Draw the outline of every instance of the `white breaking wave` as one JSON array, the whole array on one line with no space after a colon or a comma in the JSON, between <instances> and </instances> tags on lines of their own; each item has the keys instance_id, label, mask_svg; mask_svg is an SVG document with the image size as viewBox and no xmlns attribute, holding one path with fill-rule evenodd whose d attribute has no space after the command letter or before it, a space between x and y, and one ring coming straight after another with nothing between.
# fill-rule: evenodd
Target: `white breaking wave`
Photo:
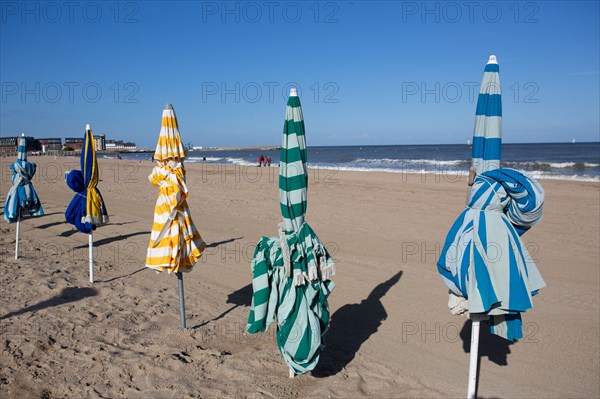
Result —
<instances>
[{"instance_id":1,"label":"white breaking wave","mask_svg":"<svg viewBox=\"0 0 600 399\"><path fill-rule=\"evenodd\" d=\"M506 162L501 162L502 164L517 168L522 167L527 167L534 168L539 167L544 168L563 169L576 167L581 168L581 167L588 168L596 168L600 166L600 164L587 162L554 162L532 161L510 161Z\"/></svg>"},{"instance_id":2,"label":"white breaking wave","mask_svg":"<svg viewBox=\"0 0 600 399\"><path fill-rule=\"evenodd\" d=\"M570 181L593 182L600 182L600 176L578 175L572 175L556 174L548 172L542 171L530 171L527 173L536 179L541 180L561 180Z\"/></svg>"},{"instance_id":3,"label":"white breaking wave","mask_svg":"<svg viewBox=\"0 0 600 399\"><path fill-rule=\"evenodd\" d=\"M429 174L433 175L464 176L468 175L468 166L471 162L464 160L403 159L397 159L383 158L379 159L367 158L356 158L350 162L332 163L325 163L309 162L308 167L312 170L333 170L359 172L380 172L411 175ZM587 174L577 174L555 173L561 170L572 168L577 169L579 164L587 168L597 168L600 164L587 162L583 163L569 162L512 161L503 163L503 165L520 170L537 179L546 180L558 180L592 182L600 182L600 176L594 176ZM206 162L229 164L244 166L256 166L257 162L238 157L206 157ZM196 162L203 162L203 157L190 157L187 161ZM279 161L273 161L272 166L277 167Z\"/></svg>"},{"instance_id":4,"label":"white breaking wave","mask_svg":"<svg viewBox=\"0 0 600 399\"><path fill-rule=\"evenodd\" d=\"M436 174L459 175L467 175L468 171L464 170L450 169L446 170L418 168L376 168L370 167L348 166L340 166L329 164L323 165L309 164L308 169L338 170L343 171L366 172L381 172L412 175L423 174Z\"/></svg>"},{"instance_id":5,"label":"white breaking wave","mask_svg":"<svg viewBox=\"0 0 600 399\"><path fill-rule=\"evenodd\" d=\"M309 169L337 170L341 171L364 172L381 172L412 175L426 174L456 176L468 176L468 170L446 169L447 170L433 169L424 169L426 168L417 169L376 168L347 166L325 165L309 165ZM600 182L600 176L558 174L542 171L521 171L524 173L536 179L545 180L560 180L571 181L594 182Z\"/></svg>"},{"instance_id":6,"label":"white breaking wave","mask_svg":"<svg viewBox=\"0 0 600 399\"><path fill-rule=\"evenodd\" d=\"M577 164L574 162L567 162L555 163L549 162L551 163L547 163L550 167L555 168L567 168L575 166Z\"/></svg>"},{"instance_id":7,"label":"white breaking wave","mask_svg":"<svg viewBox=\"0 0 600 399\"><path fill-rule=\"evenodd\" d=\"M227 158L225 159L227 163L231 163L236 165L247 166L254 166L258 165L258 161L254 162L251 162L246 160L242 158Z\"/></svg>"},{"instance_id":8,"label":"white breaking wave","mask_svg":"<svg viewBox=\"0 0 600 399\"><path fill-rule=\"evenodd\" d=\"M383 158L379 159L367 158L359 158L352 162L355 163L382 164L409 164L413 165L417 164L428 165L433 165L437 166L442 165L450 166L455 165L460 165L468 161L460 160L443 160L421 159L397 159Z\"/></svg>"},{"instance_id":9,"label":"white breaking wave","mask_svg":"<svg viewBox=\"0 0 600 399\"><path fill-rule=\"evenodd\" d=\"M565 162L555 163L549 162L551 163L547 163L550 167L555 168L569 168L577 165L579 164L574 162ZM585 162L583 163L579 163L580 164L587 168L594 168L600 166L600 164Z\"/></svg>"},{"instance_id":10,"label":"white breaking wave","mask_svg":"<svg viewBox=\"0 0 600 399\"><path fill-rule=\"evenodd\" d=\"M204 158L205 157L188 157L186 160L186 161L191 162L199 162L203 161L210 162L217 162L222 160L225 158L219 157L206 157L205 161Z\"/></svg>"}]
</instances>

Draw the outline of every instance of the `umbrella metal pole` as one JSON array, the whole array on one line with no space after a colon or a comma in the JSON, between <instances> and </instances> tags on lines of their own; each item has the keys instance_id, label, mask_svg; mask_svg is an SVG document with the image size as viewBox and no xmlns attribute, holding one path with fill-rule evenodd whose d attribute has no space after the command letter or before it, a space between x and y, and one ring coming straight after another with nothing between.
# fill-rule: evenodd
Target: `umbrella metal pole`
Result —
<instances>
[{"instance_id":1,"label":"umbrella metal pole","mask_svg":"<svg viewBox=\"0 0 600 399\"><path fill-rule=\"evenodd\" d=\"M17 215L16 234L15 254L15 260L19 259L18 258L19 250L19 246L20 226L20 222L21 216L20 209L18 209Z\"/></svg>"},{"instance_id":2,"label":"umbrella metal pole","mask_svg":"<svg viewBox=\"0 0 600 399\"><path fill-rule=\"evenodd\" d=\"M480 323L482 319L482 316L478 314L471 315L472 325L470 355L469 377L468 382L468 399L475 399L477 394L477 384L478 354L478 350L480 331Z\"/></svg>"},{"instance_id":3,"label":"umbrella metal pole","mask_svg":"<svg viewBox=\"0 0 600 399\"><path fill-rule=\"evenodd\" d=\"M95 284L94 283L94 272L93 251L93 236L91 231L90 230L89 237L89 280L91 285Z\"/></svg>"},{"instance_id":4,"label":"umbrella metal pole","mask_svg":"<svg viewBox=\"0 0 600 399\"><path fill-rule=\"evenodd\" d=\"M183 276L182 272L177 272L176 275L177 275L178 283L179 300L180 308L180 327L183 331L184 330L186 329L185 310L184 295Z\"/></svg>"}]
</instances>

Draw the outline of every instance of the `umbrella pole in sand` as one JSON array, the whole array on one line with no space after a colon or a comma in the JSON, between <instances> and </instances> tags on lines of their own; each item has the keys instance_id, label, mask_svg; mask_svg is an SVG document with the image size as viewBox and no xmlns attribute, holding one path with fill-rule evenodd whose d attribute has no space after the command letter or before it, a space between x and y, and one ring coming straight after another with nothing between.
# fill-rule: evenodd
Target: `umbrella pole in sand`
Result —
<instances>
[{"instance_id":1,"label":"umbrella pole in sand","mask_svg":"<svg viewBox=\"0 0 600 399\"><path fill-rule=\"evenodd\" d=\"M93 235L91 231L90 230L89 237L89 280L91 285L93 286L94 282L94 272L93 251Z\"/></svg>"},{"instance_id":2,"label":"umbrella pole in sand","mask_svg":"<svg viewBox=\"0 0 600 399\"><path fill-rule=\"evenodd\" d=\"M479 314L471 314L472 326L471 336L470 357L470 361L468 385L468 399L475 399L477 394L478 364L479 356L478 351L480 332L480 324L482 320L487 320L488 316Z\"/></svg>"},{"instance_id":3,"label":"umbrella pole in sand","mask_svg":"<svg viewBox=\"0 0 600 399\"><path fill-rule=\"evenodd\" d=\"M186 330L185 310L184 295L183 276L182 272L177 272L176 275L177 275L178 283L179 302L180 306L180 326L181 330Z\"/></svg>"},{"instance_id":4,"label":"umbrella pole in sand","mask_svg":"<svg viewBox=\"0 0 600 399\"><path fill-rule=\"evenodd\" d=\"M478 351L480 331L480 323L483 317L478 314L471 314L472 326L471 335L470 358L468 385L468 392L467 399L476 399L477 381L478 375L477 371L478 365ZM476 174L474 166L469 168L468 184L469 188L473 185ZM468 189L466 203L469 204L470 195L470 191Z\"/></svg>"},{"instance_id":5,"label":"umbrella pole in sand","mask_svg":"<svg viewBox=\"0 0 600 399\"><path fill-rule=\"evenodd\" d=\"M20 208L17 213L16 235L15 254L15 260L19 259L18 258L19 250L19 245L20 225L21 215Z\"/></svg>"}]
</instances>

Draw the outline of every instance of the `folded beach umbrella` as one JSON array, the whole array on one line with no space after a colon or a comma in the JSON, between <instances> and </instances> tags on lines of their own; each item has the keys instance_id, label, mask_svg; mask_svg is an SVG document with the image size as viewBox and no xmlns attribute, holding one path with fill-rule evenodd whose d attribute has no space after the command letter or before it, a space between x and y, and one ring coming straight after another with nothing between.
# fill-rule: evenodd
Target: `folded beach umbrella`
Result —
<instances>
[{"instance_id":1,"label":"folded beach umbrella","mask_svg":"<svg viewBox=\"0 0 600 399\"><path fill-rule=\"evenodd\" d=\"M264 332L275 321L277 325L277 341L279 349L290 370L290 376L305 373L315 368L319 358L323 335L328 328L330 316L327 299L335 285L330 279L335 273L334 263L325 247L306 221L308 173L304 125L301 106L296 89L292 89L287 103L279 170L279 196L283 221L279 226L279 236L271 238L262 237L255 250L251 266L253 274L253 297L247 328L248 333Z\"/></svg>"},{"instance_id":2,"label":"folded beach umbrella","mask_svg":"<svg viewBox=\"0 0 600 399\"><path fill-rule=\"evenodd\" d=\"M66 178L67 184L76 194L66 210L65 215L67 222L71 223L81 232L89 235L89 259L90 283L94 284L93 243L93 230L102 225L108 223L109 219L103 199L97 187L99 180L99 172L96 155L94 138L92 132L91 126L87 123L80 161L81 171L77 170L73 170L67 174Z\"/></svg>"},{"instance_id":3,"label":"folded beach umbrella","mask_svg":"<svg viewBox=\"0 0 600 399\"><path fill-rule=\"evenodd\" d=\"M18 259L19 243L19 230L22 213L25 212L33 216L40 216L44 214L42 206L31 181L36 171L36 164L27 161L27 151L25 134L23 133L19 140L17 161L9 167L13 171L12 178L12 185L7 195L6 203L4 209L4 218L9 223L17 222L16 231L15 259Z\"/></svg>"},{"instance_id":4,"label":"folded beach umbrella","mask_svg":"<svg viewBox=\"0 0 600 399\"><path fill-rule=\"evenodd\" d=\"M200 258L202 252L206 246L192 220L191 215L187 202L189 192L186 184L185 171L183 163L187 154L181 141L176 115L171 104L167 103L162 116L162 125L154 157L157 163L149 177L150 182L159 189L159 195L155 205L154 218L149 245L147 250L146 267L160 271L175 272L178 280L180 307L180 321L182 330L186 328L182 272L189 272Z\"/></svg>"},{"instance_id":5,"label":"folded beach umbrella","mask_svg":"<svg viewBox=\"0 0 600 399\"><path fill-rule=\"evenodd\" d=\"M532 298L545 284L534 262L520 236L541 220L544 191L537 181L515 170L499 168L501 137L501 110L500 87L494 88L494 94L488 93L484 87L493 87L498 81L498 66L495 56L491 56L485 71L478 103L473 143L473 156L471 172L475 173L469 194L467 206L450 229L437 264L438 271L450 291L449 306L454 314L469 312L472 320L472 331L468 393L469 398L476 397L479 329L481 320L490 318L490 332L511 341L522 338L521 313L533 307Z\"/></svg>"}]
</instances>

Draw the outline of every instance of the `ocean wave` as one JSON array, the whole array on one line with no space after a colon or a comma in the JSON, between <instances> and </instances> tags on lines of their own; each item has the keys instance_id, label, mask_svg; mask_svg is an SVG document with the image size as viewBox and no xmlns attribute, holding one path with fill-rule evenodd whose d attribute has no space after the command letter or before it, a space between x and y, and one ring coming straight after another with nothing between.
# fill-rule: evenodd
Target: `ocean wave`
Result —
<instances>
[{"instance_id":1,"label":"ocean wave","mask_svg":"<svg viewBox=\"0 0 600 399\"><path fill-rule=\"evenodd\" d=\"M426 174L446 176L467 176L468 168L463 166L471 164L464 161L442 161L424 160L429 162L422 162L423 160L411 160L415 163L411 165L388 162L387 167L373 162L354 162L349 164L309 162L308 169L313 170L328 170L358 172L379 172L410 175L417 175ZM536 179L543 180L556 180L590 182L600 182L600 176L583 173L567 173L569 166L561 168L531 169L536 163L539 167L539 163L529 162L529 167L525 167L524 162L503 162L501 166L514 168ZM207 157L211 162L244 166L255 166L258 164L243 158L229 157L225 158L213 157ZM199 157L191 157L190 159L198 162ZM273 162L272 167L278 167L278 162Z\"/></svg>"},{"instance_id":2,"label":"ocean wave","mask_svg":"<svg viewBox=\"0 0 600 399\"><path fill-rule=\"evenodd\" d=\"M204 159L204 157L189 157L186 160L189 162L200 162L204 161L209 162L217 162L222 160L225 158L219 157L205 157L207 159Z\"/></svg>"},{"instance_id":3,"label":"ocean wave","mask_svg":"<svg viewBox=\"0 0 600 399\"><path fill-rule=\"evenodd\" d=\"M384 168L389 167L421 167L425 165L437 167L468 167L471 163L465 160L445 160L423 159L398 159L382 158L378 159L368 158L358 158L350 163L357 165L368 164L366 165L380 166Z\"/></svg>"},{"instance_id":4,"label":"ocean wave","mask_svg":"<svg viewBox=\"0 0 600 399\"><path fill-rule=\"evenodd\" d=\"M384 158L351 158L342 161L324 162L309 162L309 169L313 170L317 169L362 172L381 172L410 175L429 174L455 176L466 176L471 162L467 160L404 159ZM501 167L508 167L520 170L538 179L566 180L573 181L600 182L600 177L598 171L599 164L591 162L552 162L530 161L510 161L501 163ZM241 166L256 166L258 163L246 157L237 157L207 157L205 162L229 164ZM203 157L190 157L189 162L201 162ZM278 166L278 161L274 161L272 166Z\"/></svg>"},{"instance_id":5,"label":"ocean wave","mask_svg":"<svg viewBox=\"0 0 600 399\"><path fill-rule=\"evenodd\" d=\"M433 174L456 175L467 175L469 171L458 169L437 169L415 168L387 168L377 167L355 166L342 166L335 164L316 164L309 164L308 168L312 170L322 169L323 170L333 170L359 172L381 172L412 175L423 174Z\"/></svg>"},{"instance_id":6,"label":"ocean wave","mask_svg":"<svg viewBox=\"0 0 600 399\"><path fill-rule=\"evenodd\" d=\"M502 165L518 169L523 168L529 170L533 170L548 171L554 169L583 170L588 169L594 169L600 167L600 164L587 162L553 162L531 161L510 161L508 162L502 162Z\"/></svg>"},{"instance_id":7,"label":"ocean wave","mask_svg":"<svg viewBox=\"0 0 600 399\"><path fill-rule=\"evenodd\" d=\"M528 173L536 179L541 180L552 180L571 181L592 182L596 182L596 183L600 182L600 176L580 175L573 175L550 173L542 171L533 171Z\"/></svg>"},{"instance_id":8,"label":"ocean wave","mask_svg":"<svg viewBox=\"0 0 600 399\"><path fill-rule=\"evenodd\" d=\"M244 166L254 166L258 165L258 162L254 162L248 161L242 158L233 158L227 157L229 158L225 158L225 161L232 164Z\"/></svg>"},{"instance_id":9,"label":"ocean wave","mask_svg":"<svg viewBox=\"0 0 600 399\"><path fill-rule=\"evenodd\" d=\"M587 162L567 162L555 163L549 162L551 163L547 163L553 168L576 168L576 169L584 167L585 168L599 168L600 164Z\"/></svg>"},{"instance_id":10,"label":"ocean wave","mask_svg":"<svg viewBox=\"0 0 600 399\"><path fill-rule=\"evenodd\" d=\"M472 163L467 160L446 160L424 159L397 159L383 158L379 159L369 158L358 158L353 160L350 164L364 164L376 166L380 165L384 167L389 166L415 166L428 165L438 167L443 166L468 168ZM531 161L502 161L502 166L520 169L548 171L554 169L570 169L577 170L592 169L600 167L600 164L588 162L553 162Z\"/></svg>"},{"instance_id":11,"label":"ocean wave","mask_svg":"<svg viewBox=\"0 0 600 399\"><path fill-rule=\"evenodd\" d=\"M432 169L422 168L418 169L382 168L351 166L342 166L331 164L311 164L308 169L314 170L318 169L357 172L380 172L413 175L426 174L452 176L468 176L468 170L456 169ZM563 174L537 170L532 170L526 171L522 170L523 173L536 179L543 180L559 180L570 181L593 182L600 182L600 176Z\"/></svg>"}]
</instances>

